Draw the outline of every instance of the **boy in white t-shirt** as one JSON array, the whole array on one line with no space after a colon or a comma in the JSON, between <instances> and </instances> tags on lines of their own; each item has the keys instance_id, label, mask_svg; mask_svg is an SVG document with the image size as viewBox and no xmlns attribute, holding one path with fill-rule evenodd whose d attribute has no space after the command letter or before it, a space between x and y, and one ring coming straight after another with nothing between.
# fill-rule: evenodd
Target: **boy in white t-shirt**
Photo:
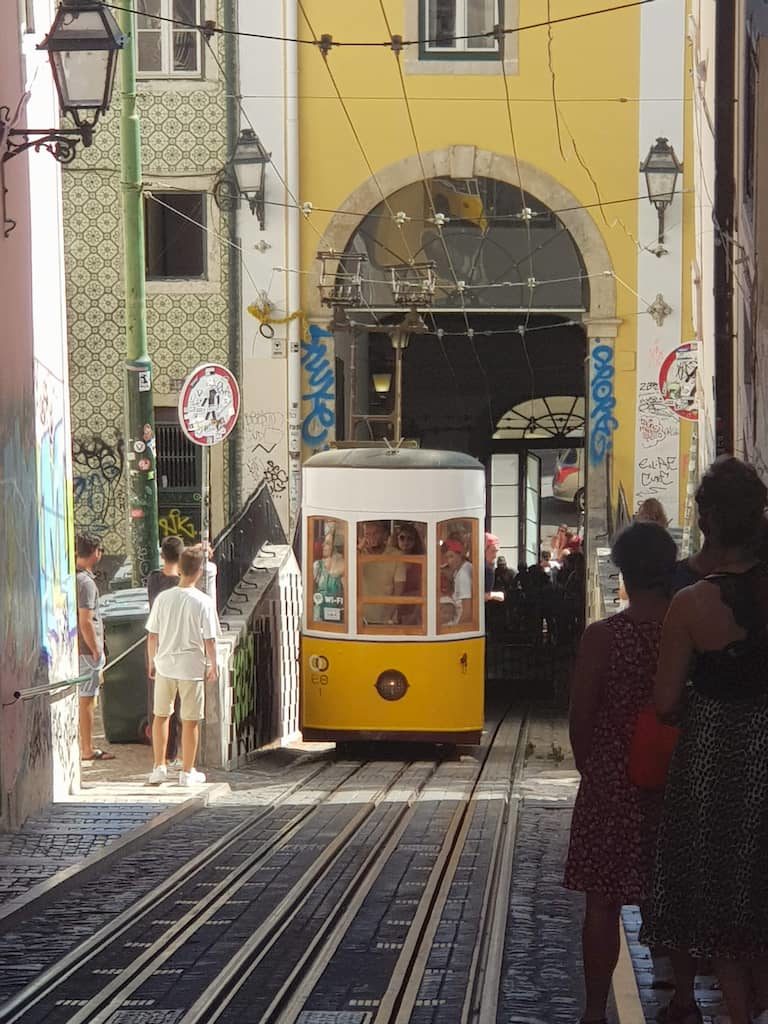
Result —
<instances>
[{"instance_id":1,"label":"boy in white t-shirt","mask_svg":"<svg viewBox=\"0 0 768 1024\"><path fill-rule=\"evenodd\" d=\"M205 782L205 775L193 768L199 740L199 722L204 718L204 683L214 683L217 677L216 654L216 638L218 631L218 620L213 599L196 588L203 572L203 556L201 550L185 549L181 555L179 565L181 575L177 586L160 594L153 604L147 624L150 674L155 680L153 737L154 768L148 779L151 785L158 785L167 780L166 754L169 718L173 711L176 694L180 698L182 730L182 769L179 774L179 785L186 786Z\"/></svg>"}]
</instances>

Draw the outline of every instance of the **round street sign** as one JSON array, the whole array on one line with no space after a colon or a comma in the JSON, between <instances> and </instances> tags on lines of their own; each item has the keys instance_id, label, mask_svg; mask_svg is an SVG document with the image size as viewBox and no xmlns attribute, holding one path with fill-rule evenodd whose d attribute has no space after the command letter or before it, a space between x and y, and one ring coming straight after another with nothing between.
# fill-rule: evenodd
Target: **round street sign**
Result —
<instances>
[{"instance_id":1,"label":"round street sign","mask_svg":"<svg viewBox=\"0 0 768 1024\"><path fill-rule=\"evenodd\" d=\"M190 441L198 445L208 447L215 445L226 439L236 424L240 407L240 395L237 382L231 372L224 366L209 363L198 366L185 379L179 397L178 409L181 428Z\"/></svg>"},{"instance_id":2,"label":"round street sign","mask_svg":"<svg viewBox=\"0 0 768 1024\"><path fill-rule=\"evenodd\" d=\"M698 346L696 342L679 345L666 358L661 367L659 377L659 389L664 400L678 417L690 420L698 420L697 387L697 354Z\"/></svg>"}]
</instances>

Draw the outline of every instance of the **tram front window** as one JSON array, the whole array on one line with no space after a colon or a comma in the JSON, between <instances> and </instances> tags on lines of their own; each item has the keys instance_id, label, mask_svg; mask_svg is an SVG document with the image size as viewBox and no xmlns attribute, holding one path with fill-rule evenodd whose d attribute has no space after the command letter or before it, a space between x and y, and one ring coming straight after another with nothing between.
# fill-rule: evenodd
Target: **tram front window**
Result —
<instances>
[{"instance_id":1,"label":"tram front window","mask_svg":"<svg viewBox=\"0 0 768 1024\"><path fill-rule=\"evenodd\" d=\"M345 604L346 574L346 523L335 519L314 517L309 520L309 557L311 564L312 591L308 614L309 623L315 628L344 628L346 619Z\"/></svg>"},{"instance_id":2,"label":"tram front window","mask_svg":"<svg viewBox=\"0 0 768 1024\"><path fill-rule=\"evenodd\" d=\"M425 548L426 524L385 520L371 520L359 524L358 532L359 630L364 633L424 633L426 624L425 565Z\"/></svg>"},{"instance_id":3,"label":"tram front window","mask_svg":"<svg viewBox=\"0 0 768 1024\"><path fill-rule=\"evenodd\" d=\"M478 524L476 519L448 520L438 524L437 536L438 540L439 579L438 628L439 633L458 632L478 629L478 566L472 561L477 549L477 534Z\"/></svg>"}]
</instances>

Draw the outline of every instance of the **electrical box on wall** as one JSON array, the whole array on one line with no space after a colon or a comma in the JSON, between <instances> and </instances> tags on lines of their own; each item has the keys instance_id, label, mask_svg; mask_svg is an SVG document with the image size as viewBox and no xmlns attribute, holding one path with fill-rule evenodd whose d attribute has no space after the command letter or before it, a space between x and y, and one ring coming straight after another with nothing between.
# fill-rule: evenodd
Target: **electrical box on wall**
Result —
<instances>
[{"instance_id":1,"label":"electrical box on wall","mask_svg":"<svg viewBox=\"0 0 768 1024\"><path fill-rule=\"evenodd\" d=\"M272 358L281 358L285 356L285 340L282 338L273 338L271 343L272 347Z\"/></svg>"}]
</instances>

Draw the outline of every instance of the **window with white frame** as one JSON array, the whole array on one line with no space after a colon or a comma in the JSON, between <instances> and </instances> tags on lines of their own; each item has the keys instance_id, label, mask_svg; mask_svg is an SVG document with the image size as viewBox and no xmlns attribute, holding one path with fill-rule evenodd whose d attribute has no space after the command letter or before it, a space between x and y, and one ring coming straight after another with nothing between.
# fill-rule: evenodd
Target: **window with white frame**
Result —
<instances>
[{"instance_id":1,"label":"window with white frame","mask_svg":"<svg viewBox=\"0 0 768 1024\"><path fill-rule=\"evenodd\" d=\"M421 33L420 58L425 59L433 58L466 59L497 59L498 43L492 32L495 25L502 24L501 13L501 0L421 0Z\"/></svg>"},{"instance_id":2,"label":"window with white frame","mask_svg":"<svg viewBox=\"0 0 768 1024\"><path fill-rule=\"evenodd\" d=\"M201 0L137 0L136 38L137 42L137 70L140 77L199 77L201 70L201 41L199 31L189 26L201 24L200 9Z\"/></svg>"}]
</instances>

